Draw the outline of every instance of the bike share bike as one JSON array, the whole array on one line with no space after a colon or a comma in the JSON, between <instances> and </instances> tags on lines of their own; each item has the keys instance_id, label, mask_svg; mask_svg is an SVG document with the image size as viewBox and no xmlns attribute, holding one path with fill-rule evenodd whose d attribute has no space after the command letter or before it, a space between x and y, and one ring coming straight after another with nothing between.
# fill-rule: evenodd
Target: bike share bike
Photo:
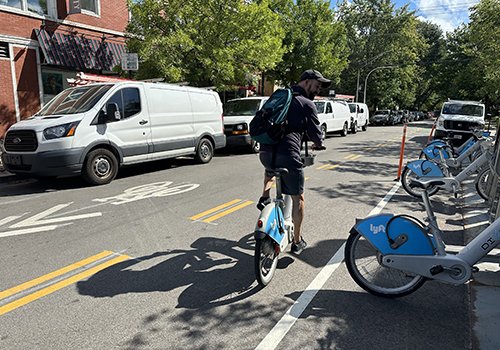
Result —
<instances>
[{"instance_id":1,"label":"bike share bike","mask_svg":"<svg viewBox=\"0 0 500 350\"><path fill-rule=\"evenodd\" d=\"M487 136L481 136L457 158L445 158L448 145L430 145L423 150L428 154L438 154L440 158L426 159L422 159L410 162L406 165L402 173L401 180L402 185L406 192L416 197L420 197L422 190L417 186L412 185L412 179L435 179L440 178L444 181L440 185L436 185L427 189L429 197L436 193L441 188L452 190L456 193L456 190L460 187L460 183L474 174L479 173L475 181L475 185L478 192L483 199L487 200L486 183L490 173L491 164L487 166L493 159L493 145L492 138ZM454 165L455 168L460 168L463 160L470 156L473 157L474 161L454 177L450 176L450 165Z\"/></svg>"},{"instance_id":2,"label":"bike share bike","mask_svg":"<svg viewBox=\"0 0 500 350\"><path fill-rule=\"evenodd\" d=\"M276 193L276 197L271 203L266 205L262 210L258 219L254 233L255 241L255 248L254 263L256 276L257 280L260 284L265 286L269 284L273 277L277 266L279 254L285 251L288 245L293 242L294 234L294 226L292 218L292 210L293 206L291 196L282 193L281 184L281 175L289 171L285 168L275 168L277 169L265 168L266 174L270 177L275 177ZM305 144L305 154L302 156L304 167L314 165L315 155L308 151L307 141Z\"/></svg>"},{"instance_id":3,"label":"bike share bike","mask_svg":"<svg viewBox=\"0 0 500 350\"><path fill-rule=\"evenodd\" d=\"M411 180L412 185L422 189L422 198L427 216L424 220L427 224L409 215L379 214L358 220L351 230L345 249L345 257L346 265L351 276L360 287L374 295L390 298L405 296L415 291L422 286L427 279L431 279L454 284L465 284L471 277L472 273L479 270L474 265L500 244L500 218L496 219L493 223L456 254L446 253L441 231L429 199L429 189L435 186L443 186L448 178L430 179ZM496 161L493 168L496 177L500 176L500 157L495 157ZM497 140L493 154L498 155L498 133Z\"/></svg>"}]
</instances>

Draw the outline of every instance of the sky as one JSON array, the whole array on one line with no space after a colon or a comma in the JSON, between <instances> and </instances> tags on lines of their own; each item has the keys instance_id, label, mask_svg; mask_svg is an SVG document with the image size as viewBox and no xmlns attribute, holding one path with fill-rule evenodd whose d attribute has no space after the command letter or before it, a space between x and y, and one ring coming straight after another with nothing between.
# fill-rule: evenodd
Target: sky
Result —
<instances>
[{"instance_id":1,"label":"sky","mask_svg":"<svg viewBox=\"0 0 500 350\"><path fill-rule=\"evenodd\" d=\"M468 8L473 5L479 3L479 0L416 0L412 1L404 0L393 0L397 7L400 7L410 2L410 10L418 10L417 13L421 20L426 20L439 25L444 32L451 32L461 24L469 22L469 13Z\"/></svg>"}]
</instances>

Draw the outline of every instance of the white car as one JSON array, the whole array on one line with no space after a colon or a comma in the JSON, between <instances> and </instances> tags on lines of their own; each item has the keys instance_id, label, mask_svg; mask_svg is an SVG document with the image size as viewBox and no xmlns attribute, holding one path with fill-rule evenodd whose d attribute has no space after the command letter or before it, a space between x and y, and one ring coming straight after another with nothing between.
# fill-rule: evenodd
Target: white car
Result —
<instances>
[{"instance_id":1,"label":"white car","mask_svg":"<svg viewBox=\"0 0 500 350\"><path fill-rule=\"evenodd\" d=\"M362 132L367 130L367 128L369 119L368 108L366 104L362 103L349 103L350 112L351 116L351 120L355 120L355 127L361 127Z\"/></svg>"},{"instance_id":2,"label":"white car","mask_svg":"<svg viewBox=\"0 0 500 350\"><path fill-rule=\"evenodd\" d=\"M349 129L350 118L351 118L349 107L347 103L343 101L338 101L326 99L315 99L314 102L318 112L318 116L323 137L324 140L329 132L338 132L342 136L346 136Z\"/></svg>"},{"instance_id":3,"label":"white car","mask_svg":"<svg viewBox=\"0 0 500 350\"><path fill-rule=\"evenodd\" d=\"M251 138L249 133L250 123L257 111L260 110L269 97L254 97L240 98L227 101L224 105L224 132L226 136L226 147L247 147L250 152L254 153L258 153L260 149L260 144Z\"/></svg>"},{"instance_id":4,"label":"white car","mask_svg":"<svg viewBox=\"0 0 500 350\"><path fill-rule=\"evenodd\" d=\"M462 143L471 137L473 128L484 128L485 122L485 106L482 102L468 101L455 101L451 100L446 102L443 104L440 116L437 121L435 136L437 138L444 138L448 133L452 133L457 145Z\"/></svg>"}]
</instances>

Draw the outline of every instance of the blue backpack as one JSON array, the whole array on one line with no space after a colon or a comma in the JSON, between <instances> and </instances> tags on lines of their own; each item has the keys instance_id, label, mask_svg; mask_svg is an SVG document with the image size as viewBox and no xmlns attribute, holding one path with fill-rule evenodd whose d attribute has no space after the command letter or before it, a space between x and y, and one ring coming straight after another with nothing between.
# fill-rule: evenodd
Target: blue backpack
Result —
<instances>
[{"instance_id":1,"label":"blue backpack","mask_svg":"<svg viewBox=\"0 0 500 350\"><path fill-rule=\"evenodd\" d=\"M250 136L256 141L262 144L266 144L270 145L277 144L285 135L285 129L287 125L287 115L293 96L292 90L289 88L283 88L275 91L264 104L260 110L259 109L250 123Z\"/></svg>"}]
</instances>

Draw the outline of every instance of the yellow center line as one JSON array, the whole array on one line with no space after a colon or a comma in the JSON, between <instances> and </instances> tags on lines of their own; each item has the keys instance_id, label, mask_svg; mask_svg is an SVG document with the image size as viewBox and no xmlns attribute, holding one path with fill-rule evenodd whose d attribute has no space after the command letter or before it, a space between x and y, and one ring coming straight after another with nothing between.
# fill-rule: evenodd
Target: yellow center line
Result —
<instances>
[{"instance_id":1,"label":"yellow center line","mask_svg":"<svg viewBox=\"0 0 500 350\"><path fill-rule=\"evenodd\" d=\"M236 199L234 200L229 202L221 205L212 209L206 211L194 216L193 216L188 219L195 220L202 217L217 211L221 209L229 206L241 201L241 199Z\"/></svg>"},{"instance_id":2,"label":"yellow center line","mask_svg":"<svg viewBox=\"0 0 500 350\"><path fill-rule=\"evenodd\" d=\"M352 157L356 154L352 154L350 155L343 158L343 159L347 159Z\"/></svg>"},{"instance_id":3,"label":"yellow center line","mask_svg":"<svg viewBox=\"0 0 500 350\"><path fill-rule=\"evenodd\" d=\"M247 201L247 202L231 208L227 210L201 221L209 223L221 217L231 213L242 208L254 203L253 201Z\"/></svg>"},{"instance_id":4,"label":"yellow center line","mask_svg":"<svg viewBox=\"0 0 500 350\"><path fill-rule=\"evenodd\" d=\"M377 150L376 146L375 148L373 148L369 151L372 152L374 151Z\"/></svg>"},{"instance_id":5,"label":"yellow center line","mask_svg":"<svg viewBox=\"0 0 500 350\"><path fill-rule=\"evenodd\" d=\"M362 151L368 151L372 149L373 148L367 148Z\"/></svg>"},{"instance_id":6,"label":"yellow center line","mask_svg":"<svg viewBox=\"0 0 500 350\"><path fill-rule=\"evenodd\" d=\"M363 155L358 155L356 156L350 159L352 160L360 157Z\"/></svg>"},{"instance_id":7,"label":"yellow center line","mask_svg":"<svg viewBox=\"0 0 500 350\"><path fill-rule=\"evenodd\" d=\"M19 292L32 287L36 285L73 270L90 263L110 255L114 253L110 251L103 251L103 252L60 269L45 275L24 283L17 286L4 291L0 293L0 299L2 299Z\"/></svg>"},{"instance_id":8,"label":"yellow center line","mask_svg":"<svg viewBox=\"0 0 500 350\"><path fill-rule=\"evenodd\" d=\"M124 255L120 256L90 269L68 278L53 285L40 290L20 299L0 307L0 315L4 314L17 308L49 294L65 287L80 280L96 273L108 267L128 259L131 257Z\"/></svg>"},{"instance_id":9,"label":"yellow center line","mask_svg":"<svg viewBox=\"0 0 500 350\"><path fill-rule=\"evenodd\" d=\"M318 170L326 167L330 165L331 165L331 163L327 163L329 164L326 164L322 166L315 168Z\"/></svg>"},{"instance_id":10,"label":"yellow center line","mask_svg":"<svg viewBox=\"0 0 500 350\"><path fill-rule=\"evenodd\" d=\"M325 170L329 170L334 168L340 166L340 164L335 164L337 165L334 165L325 169Z\"/></svg>"}]
</instances>

